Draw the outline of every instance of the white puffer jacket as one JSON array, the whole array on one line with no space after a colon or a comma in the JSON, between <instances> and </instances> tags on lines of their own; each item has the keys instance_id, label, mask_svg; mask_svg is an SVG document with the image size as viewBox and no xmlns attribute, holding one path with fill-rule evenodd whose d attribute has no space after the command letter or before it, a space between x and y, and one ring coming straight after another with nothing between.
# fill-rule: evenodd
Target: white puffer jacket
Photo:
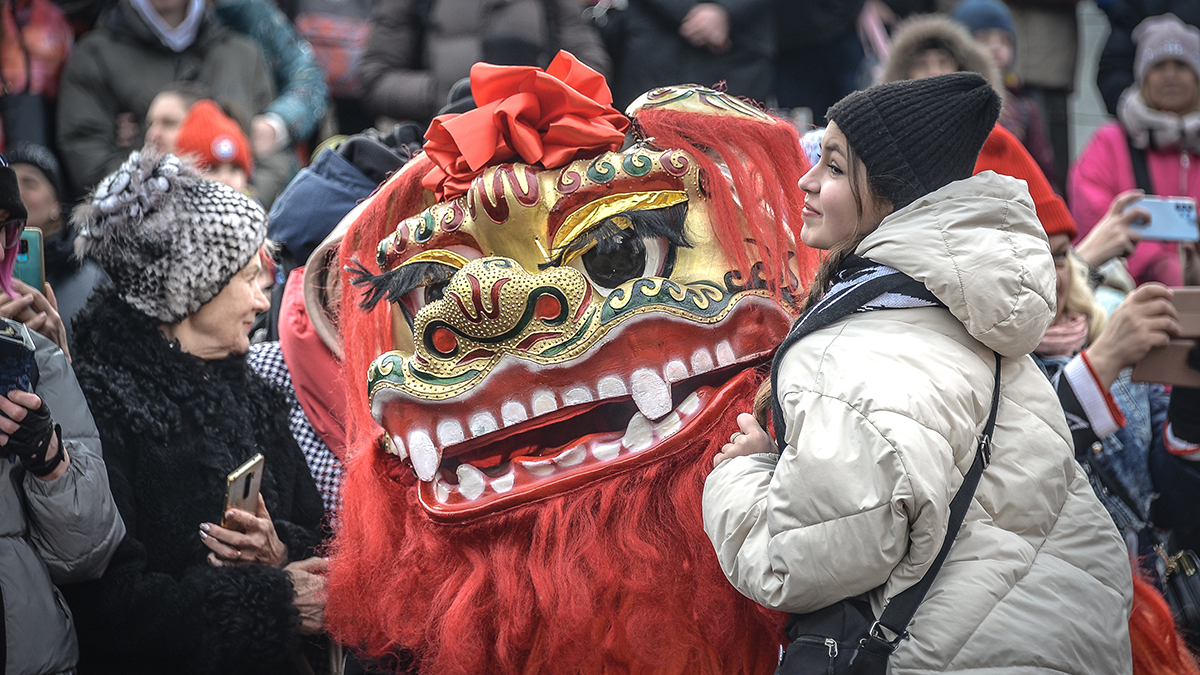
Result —
<instances>
[{"instance_id":1,"label":"white puffer jacket","mask_svg":"<svg viewBox=\"0 0 1200 675\"><path fill-rule=\"evenodd\" d=\"M992 454L952 551L889 665L891 674L959 672L1108 674L1132 672L1127 622L1132 596L1130 565L1118 533L1074 460L1069 431L1054 391L1028 354L1039 342L1055 311L1055 274L1048 247L1024 183L988 172L949 185L890 215L856 250L859 255L902 271L924 283L947 307L875 311L852 316L799 340L782 358L778 392L787 422L787 451L729 459L711 472L704 489L704 523L727 577L744 594L762 605L789 612L806 613L866 592L877 615L888 599L920 580L945 538L950 501L972 462L977 438L990 409L996 351L1004 356L1002 392Z\"/></svg>"}]
</instances>

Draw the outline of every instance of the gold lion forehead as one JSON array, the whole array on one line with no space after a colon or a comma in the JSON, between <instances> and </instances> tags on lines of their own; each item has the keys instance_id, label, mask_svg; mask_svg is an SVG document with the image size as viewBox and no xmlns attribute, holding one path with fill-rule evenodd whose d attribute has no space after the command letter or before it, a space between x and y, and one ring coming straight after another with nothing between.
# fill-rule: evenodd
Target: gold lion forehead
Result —
<instances>
[{"instance_id":1,"label":"gold lion forehead","mask_svg":"<svg viewBox=\"0 0 1200 675\"><path fill-rule=\"evenodd\" d=\"M634 118L643 111L653 109L668 109L676 111L711 116L747 118L773 125L777 123L776 119L755 106L725 93L696 85L676 85L654 89L641 95L630 104L626 110L626 115Z\"/></svg>"},{"instance_id":2,"label":"gold lion forehead","mask_svg":"<svg viewBox=\"0 0 1200 675\"><path fill-rule=\"evenodd\" d=\"M523 164L508 164L489 168L474 181L466 194L453 200L435 204L418 215L405 219L379 244L378 263L384 272L415 263L434 262L459 268L472 258L497 255L512 258L530 269L566 263L589 248L584 242L603 222L626 228L632 223L621 215L663 209L684 204L701 193L696 162L682 151L652 149L646 144L637 144L626 150L602 155L592 160L578 160L560 169L542 170Z\"/></svg>"}]
</instances>

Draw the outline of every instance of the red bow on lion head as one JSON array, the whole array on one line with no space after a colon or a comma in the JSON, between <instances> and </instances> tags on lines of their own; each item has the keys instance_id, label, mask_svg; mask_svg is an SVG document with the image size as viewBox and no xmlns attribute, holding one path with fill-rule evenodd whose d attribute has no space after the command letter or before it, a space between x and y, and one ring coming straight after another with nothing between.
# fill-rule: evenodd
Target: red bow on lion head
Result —
<instances>
[{"instance_id":1,"label":"red bow on lion head","mask_svg":"<svg viewBox=\"0 0 1200 675\"><path fill-rule=\"evenodd\" d=\"M630 121L612 106L612 96L603 76L582 63L569 53L560 51L545 71L535 67L497 66L479 62L471 68L471 90L478 107L465 113L441 115L434 119L426 135L425 153L436 164L421 181L425 188L434 192L440 202L466 193L471 181L488 166L514 161L557 168L579 158L588 158L620 148Z\"/></svg>"}]
</instances>

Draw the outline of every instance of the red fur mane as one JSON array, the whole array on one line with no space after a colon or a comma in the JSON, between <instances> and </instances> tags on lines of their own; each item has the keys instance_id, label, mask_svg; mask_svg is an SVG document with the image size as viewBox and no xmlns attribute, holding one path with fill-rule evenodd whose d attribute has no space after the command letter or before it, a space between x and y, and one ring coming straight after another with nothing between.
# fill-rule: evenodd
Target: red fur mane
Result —
<instances>
[{"instance_id":1,"label":"red fur mane","mask_svg":"<svg viewBox=\"0 0 1200 675\"><path fill-rule=\"evenodd\" d=\"M731 414L684 451L638 470L612 476L578 490L469 523L445 525L432 522L416 504L415 479L391 457L377 451L357 453L348 467L341 531L336 545L326 617L337 638L373 659L386 661L413 647L420 672L442 675L489 673L565 673L760 674L773 672L782 635L782 615L764 609L738 594L723 576L700 522L702 485L718 446L736 427Z\"/></svg>"}]
</instances>

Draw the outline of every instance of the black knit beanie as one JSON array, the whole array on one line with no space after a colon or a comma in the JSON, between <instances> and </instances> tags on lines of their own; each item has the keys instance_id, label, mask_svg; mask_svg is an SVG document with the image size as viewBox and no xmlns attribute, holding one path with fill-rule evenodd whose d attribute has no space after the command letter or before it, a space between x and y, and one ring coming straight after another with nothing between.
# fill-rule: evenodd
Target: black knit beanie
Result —
<instances>
[{"instance_id":1,"label":"black knit beanie","mask_svg":"<svg viewBox=\"0 0 1200 675\"><path fill-rule=\"evenodd\" d=\"M27 213L20 196L17 178L15 172L8 164L4 157L0 155L0 209L7 211L9 220L22 220L27 218Z\"/></svg>"},{"instance_id":2,"label":"black knit beanie","mask_svg":"<svg viewBox=\"0 0 1200 675\"><path fill-rule=\"evenodd\" d=\"M852 150L862 161L872 186L898 210L919 198L954 181L970 177L982 146L993 129L1000 113L1001 99L985 79L976 73L961 72L952 74L882 84L848 95L829 109L827 119L837 124Z\"/></svg>"}]
</instances>

